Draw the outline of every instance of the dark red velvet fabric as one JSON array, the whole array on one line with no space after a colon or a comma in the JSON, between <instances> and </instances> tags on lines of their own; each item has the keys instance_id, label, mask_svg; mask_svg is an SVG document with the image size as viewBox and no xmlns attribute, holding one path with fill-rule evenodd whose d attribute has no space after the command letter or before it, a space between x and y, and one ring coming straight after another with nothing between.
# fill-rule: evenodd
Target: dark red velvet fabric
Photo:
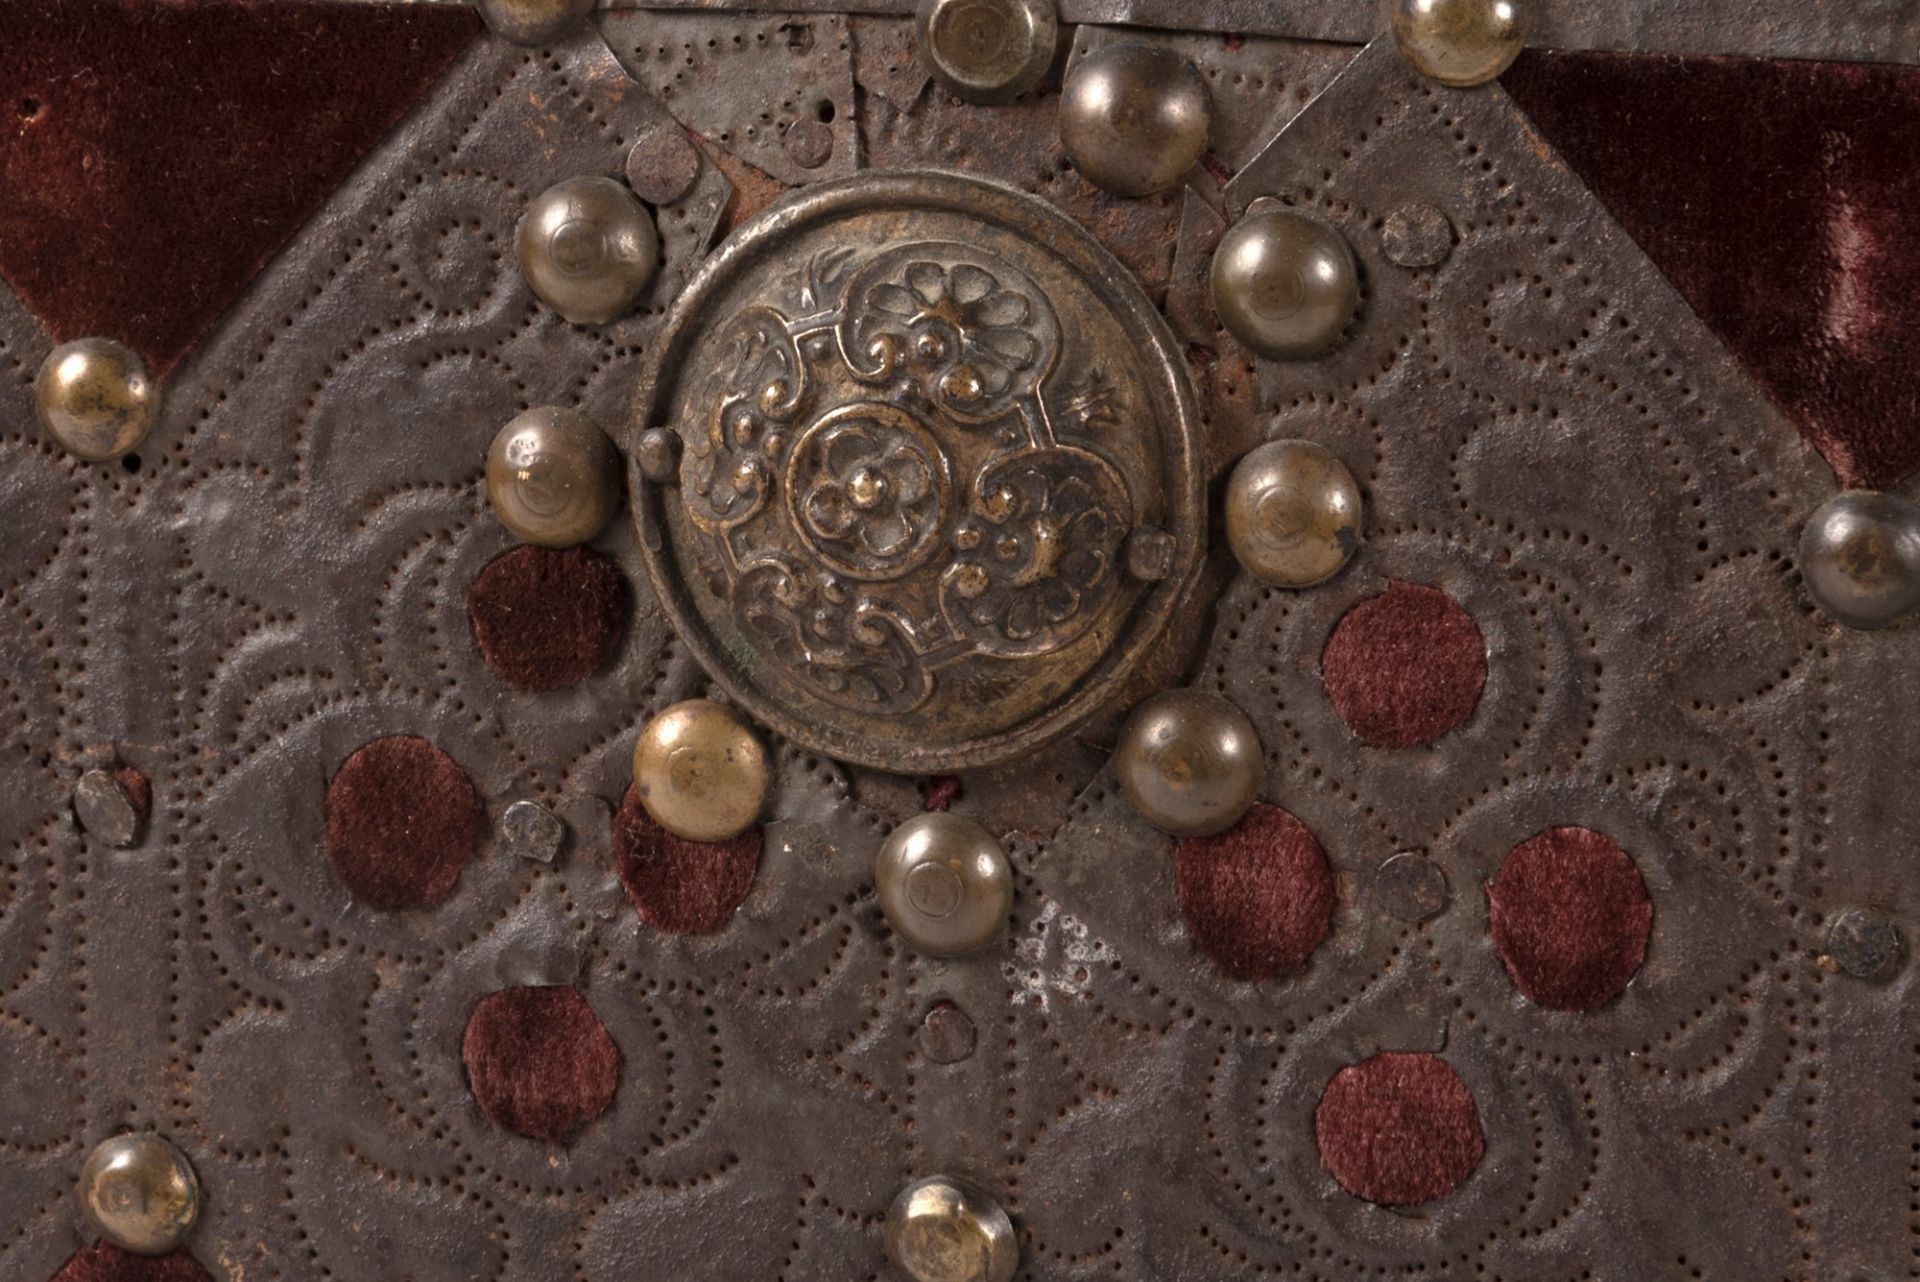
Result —
<instances>
[{"instance_id":1,"label":"dark red velvet fabric","mask_svg":"<svg viewBox=\"0 0 1920 1282\"><path fill-rule=\"evenodd\" d=\"M357 900L376 908L423 908L439 903L450 894L479 841L487 819L465 770L436 745L415 736L392 736L375 740L350 755L328 788L326 803L326 847L337 876Z\"/></svg>"},{"instance_id":2,"label":"dark red velvet fabric","mask_svg":"<svg viewBox=\"0 0 1920 1282\"><path fill-rule=\"evenodd\" d=\"M1510 852L1487 891L1491 929L1495 945L1518 989L1537 1005L1558 1010L1578 1011L1596 1008L1620 995L1644 961L1654 910L1640 873L1630 857L1610 837L1582 827L1556 827L1529 839Z\"/></svg>"},{"instance_id":3,"label":"dark red velvet fabric","mask_svg":"<svg viewBox=\"0 0 1920 1282\"><path fill-rule=\"evenodd\" d=\"M515 987L487 995L476 1007L464 1032L462 1052L472 1094L485 1116L497 1126L537 1139L559 1141L579 1130L611 1106L618 1084L622 1057L611 1035L578 988L570 986Z\"/></svg>"},{"instance_id":4,"label":"dark red velvet fabric","mask_svg":"<svg viewBox=\"0 0 1920 1282\"><path fill-rule=\"evenodd\" d=\"M611 559L585 546L558 551L524 545L494 560L478 575L469 595L469 613L477 642L488 665L505 683L524 690L551 691L576 685L604 667L617 651L629 618L632 596L626 580Z\"/></svg>"},{"instance_id":5,"label":"dark red velvet fabric","mask_svg":"<svg viewBox=\"0 0 1920 1282\"><path fill-rule=\"evenodd\" d=\"M234 301L254 276L471 41L481 27L467 6L313 3L308 0L6 0L0 7L0 272L59 341L93 334L116 338L143 354L154 377L162 377Z\"/></svg>"},{"instance_id":6,"label":"dark red velvet fabric","mask_svg":"<svg viewBox=\"0 0 1920 1282\"><path fill-rule=\"evenodd\" d=\"M1487 676L1485 641L1473 619L1446 594L1434 588L1394 581L1386 592L1354 606L1339 622L1326 645L1321 661L1322 681L1337 712L1358 737L1375 746L1399 748L1429 744L1469 721L1477 705Z\"/></svg>"},{"instance_id":7,"label":"dark red velvet fabric","mask_svg":"<svg viewBox=\"0 0 1920 1282\"><path fill-rule=\"evenodd\" d=\"M641 919L656 929L677 934L708 934L725 928L751 889L764 841L758 826L728 841L715 843L688 841L667 832L646 811L636 792L630 788L614 820L614 846L619 875Z\"/></svg>"},{"instance_id":8,"label":"dark red velvet fabric","mask_svg":"<svg viewBox=\"0 0 1920 1282\"><path fill-rule=\"evenodd\" d=\"M1339 1071L1330 1082L1316 1110L1316 1135L1322 1163L1344 1189L1360 1198L1383 1205L1413 1206L1453 1193L1472 1173L1484 1154L1484 1139L1475 1101L1467 1085L1445 1061L1431 1054L1383 1053Z\"/></svg>"},{"instance_id":9,"label":"dark red velvet fabric","mask_svg":"<svg viewBox=\"0 0 1920 1282\"><path fill-rule=\"evenodd\" d=\"M114 771L114 777L123 790L139 822L143 824L149 819L151 813L152 795L151 782L144 773L134 767L122 767Z\"/></svg>"},{"instance_id":10,"label":"dark red velvet fabric","mask_svg":"<svg viewBox=\"0 0 1920 1282\"><path fill-rule=\"evenodd\" d=\"M1877 64L1527 51L1502 82L1550 142L1848 485L1888 487L1920 466L1920 132L1920 69Z\"/></svg>"},{"instance_id":11,"label":"dark red velvet fabric","mask_svg":"<svg viewBox=\"0 0 1920 1282\"><path fill-rule=\"evenodd\" d=\"M1335 897L1335 881L1319 842L1297 817L1278 807L1258 803L1240 823L1222 835L1184 840L1175 851L1177 889L1181 913L1197 947L1232 977L1254 981L1275 979L1301 968L1328 934Z\"/></svg>"},{"instance_id":12,"label":"dark red velvet fabric","mask_svg":"<svg viewBox=\"0 0 1920 1282\"><path fill-rule=\"evenodd\" d=\"M210 1282L209 1274L182 1249L159 1257L145 1257L131 1254L103 1242L79 1250L49 1282Z\"/></svg>"},{"instance_id":13,"label":"dark red velvet fabric","mask_svg":"<svg viewBox=\"0 0 1920 1282\"><path fill-rule=\"evenodd\" d=\"M924 797L924 810L932 812L945 812L962 797L964 790L961 780L954 776L937 776L926 779L921 785Z\"/></svg>"}]
</instances>

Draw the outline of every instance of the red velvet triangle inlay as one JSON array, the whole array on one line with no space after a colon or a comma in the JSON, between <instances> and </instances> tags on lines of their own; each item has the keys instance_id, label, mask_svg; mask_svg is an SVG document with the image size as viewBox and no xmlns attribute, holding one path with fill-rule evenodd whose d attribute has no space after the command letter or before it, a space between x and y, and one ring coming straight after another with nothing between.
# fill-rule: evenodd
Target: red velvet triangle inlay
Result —
<instances>
[{"instance_id":1,"label":"red velvet triangle inlay","mask_svg":"<svg viewBox=\"0 0 1920 1282\"><path fill-rule=\"evenodd\" d=\"M164 375L234 303L246 286L480 31L478 19L464 6L308 2L304 0L8 0L0 6L0 273L60 342L92 334L118 339L142 353L155 377Z\"/></svg>"},{"instance_id":2,"label":"red velvet triangle inlay","mask_svg":"<svg viewBox=\"0 0 1920 1282\"><path fill-rule=\"evenodd\" d=\"M1502 82L1555 148L1847 484L1886 488L1920 466L1920 116L1920 69L1867 64L1529 51Z\"/></svg>"}]
</instances>

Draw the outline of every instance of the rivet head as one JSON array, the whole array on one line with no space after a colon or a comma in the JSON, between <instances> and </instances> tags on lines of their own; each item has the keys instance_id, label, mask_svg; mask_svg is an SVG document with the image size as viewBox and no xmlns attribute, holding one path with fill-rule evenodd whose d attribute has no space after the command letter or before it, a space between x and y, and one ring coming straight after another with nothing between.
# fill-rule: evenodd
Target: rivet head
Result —
<instances>
[{"instance_id":1,"label":"rivet head","mask_svg":"<svg viewBox=\"0 0 1920 1282\"><path fill-rule=\"evenodd\" d=\"M978 1040L978 1031L972 1019L954 1002L942 1000L931 1006L924 1015L917 1036L918 1049L926 1059L934 1064L949 1065L963 1062L973 1056Z\"/></svg>"},{"instance_id":2,"label":"rivet head","mask_svg":"<svg viewBox=\"0 0 1920 1282\"><path fill-rule=\"evenodd\" d=\"M642 433L635 447L635 455L642 473L648 481L662 485L672 484L678 481L682 443L678 433L670 428L652 428Z\"/></svg>"},{"instance_id":3,"label":"rivet head","mask_svg":"<svg viewBox=\"0 0 1920 1282\"><path fill-rule=\"evenodd\" d=\"M549 548L567 548L592 540L605 526L618 507L621 491L621 463L617 449L597 426L578 412L560 407L537 407L516 417L498 432L487 455L486 480L489 501L502 523L526 542Z\"/></svg>"},{"instance_id":4,"label":"rivet head","mask_svg":"<svg viewBox=\"0 0 1920 1282\"><path fill-rule=\"evenodd\" d=\"M528 46L549 43L582 26L597 0L475 0L477 9L490 29L508 41Z\"/></svg>"},{"instance_id":5,"label":"rivet head","mask_svg":"<svg viewBox=\"0 0 1920 1282\"><path fill-rule=\"evenodd\" d=\"M1001 843L977 821L947 811L918 814L895 829L881 846L875 871L880 904L897 933L917 951L936 958L959 957L991 943L1005 926L1013 900L1013 875Z\"/></svg>"},{"instance_id":6,"label":"rivet head","mask_svg":"<svg viewBox=\"0 0 1920 1282\"><path fill-rule=\"evenodd\" d=\"M704 166L702 155L678 123L669 119L645 128L628 153L625 170L629 186L644 200L657 206L669 205L681 199L695 187Z\"/></svg>"},{"instance_id":7,"label":"rivet head","mask_svg":"<svg viewBox=\"0 0 1920 1282\"><path fill-rule=\"evenodd\" d=\"M1212 292L1218 318L1233 337L1257 355L1276 360L1302 359L1319 354L1336 344L1360 308L1359 269L1347 239L1325 220L1299 210L1276 207L1249 213L1224 234L1212 262Z\"/></svg>"},{"instance_id":8,"label":"rivet head","mask_svg":"<svg viewBox=\"0 0 1920 1282\"><path fill-rule=\"evenodd\" d=\"M1394 0L1392 26L1397 44L1406 60L1426 77L1449 86L1470 87L1489 82L1507 70L1524 46L1525 34L1522 0Z\"/></svg>"},{"instance_id":9,"label":"rivet head","mask_svg":"<svg viewBox=\"0 0 1920 1282\"><path fill-rule=\"evenodd\" d=\"M1400 921L1415 924L1427 921L1444 911L1449 901L1449 888L1445 873L1438 864L1416 852L1409 851L1394 855L1383 864L1376 874L1374 890L1379 905L1387 914Z\"/></svg>"},{"instance_id":10,"label":"rivet head","mask_svg":"<svg viewBox=\"0 0 1920 1282\"><path fill-rule=\"evenodd\" d=\"M1451 255L1456 233L1447 215L1436 206L1415 203L1400 207L1387 218L1381 237L1383 250L1390 261L1403 268L1414 269L1436 267Z\"/></svg>"},{"instance_id":11,"label":"rivet head","mask_svg":"<svg viewBox=\"0 0 1920 1282\"><path fill-rule=\"evenodd\" d=\"M63 448L82 459L98 462L120 458L138 448L152 430L160 411L160 395L138 355L117 341L101 338L84 338L55 347L40 367L35 384L35 406L40 423Z\"/></svg>"},{"instance_id":12,"label":"rivet head","mask_svg":"<svg viewBox=\"0 0 1920 1282\"><path fill-rule=\"evenodd\" d=\"M1243 457L1232 474L1226 496L1226 529L1236 559L1251 573L1272 586L1300 589L1326 582L1347 564L1358 548L1364 508L1358 484L1342 461L1328 449L1303 439L1267 442Z\"/></svg>"},{"instance_id":13,"label":"rivet head","mask_svg":"<svg viewBox=\"0 0 1920 1282\"><path fill-rule=\"evenodd\" d=\"M141 811L123 783L112 772L102 769L93 769L84 773L74 786L73 801L77 820L88 833L109 845L122 848L131 847L138 839L142 823Z\"/></svg>"},{"instance_id":14,"label":"rivet head","mask_svg":"<svg viewBox=\"0 0 1920 1282\"><path fill-rule=\"evenodd\" d=\"M1851 977L1873 983L1887 982L1898 972L1905 955L1904 936L1896 923L1886 915L1849 909L1834 920L1828 935L1828 955L1836 966Z\"/></svg>"},{"instance_id":15,"label":"rivet head","mask_svg":"<svg viewBox=\"0 0 1920 1282\"><path fill-rule=\"evenodd\" d=\"M1129 40L1104 46L1084 56L1067 76L1060 107L1059 126L1063 146L1076 168L1092 183L1118 195L1140 198L1173 188L1196 166L1208 146L1213 107L1205 80L1191 61L1165 46Z\"/></svg>"},{"instance_id":16,"label":"rivet head","mask_svg":"<svg viewBox=\"0 0 1920 1282\"><path fill-rule=\"evenodd\" d=\"M652 216L627 186L603 177L578 177L559 182L536 198L524 214L517 229L516 248L522 274L537 297L571 323L589 325L609 323L628 312L655 278L661 261L661 242Z\"/></svg>"},{"instance_id":17,"label":"rivet head","mask_svg":"<svg viewBox=\"0 0 1920 1282\"><path fill-rule=\"evenodd\" d=\"M1125 547L1125 559L1128 574L1141 582L1157 582L1165 579L1172 573L1177 553L1177 545L1173 537L1165 531L1154 527L1144 527L1134 530L1128 537Z\"/></svg>"},{"instance_id":18,"label":"rivet head","mask_svg":"<svg viewBox=\"0 0 1920 1282\"><path fill-rule=\"evenodd\" d=\"M1058 38L1057 0L921 0L917 11L918 45L924 64L934 79L955 96L979 104L1003 104L1036 87L1053 64Z\"/></svg>"},{"instance_id":19,"label":"rivet head","mask_svg":"<svg viewBox=\"0 0 1920 1282\"><path fill-rule=\"evenodd\" d=\"M102 1237L121 1249L140 1255L162 1255L179 1247L198 1217L202 1193L195 1173L183 1154L167 1141L153 1134L125 1134L104 1141L94 1149L81 1169L78 1191L86 1217Z\"/></svg>"},{"instance_id":20,"label":"rivet head","mask_svg":"<svg viewBox=\"0 0 1920 1282\"><path fill-rule=\"evenodd\" d=\"M1849 628L1868 630L1886 626L1920 608L1920 506L1897 495L1865 491L1846 491L1829 500L1817 510L1805 528L1800 546L1799 569L1809 590L1822 610Z\"/></svg>"},{"instance_id":21,"label":"rivet head","mask_svg":"<svg viewBox=\"0 0 1920 1282\"><path fill-rule=\"evenodd\" d=\"M566 827L563 821L551 811L537 802L522 800L509 806L501 817L501 835L506 849L519 858L549 864L554 862L565 839Z\"/></svg>"},{"instance_id":22,"label":"rivet head","mask_svg":"<svg viewBox=\"0 0 1920 1282\"><path fill-rule=\"evenodd\" d=\"M935 1176L911 1183L897 1196L887 1215L884 1244L889 1258L912 1282L1010 1282L1018 1266L1019 1252L1013 1226L1004 1209L970 1184L948 1176Z\"/></svg>"},{"instance_id":23,"label":"rivet head","mask_svg":"<svg viewBox=\"0 0 1920 1282\"><path fill-rule=\"evenodd\" d=\"M752 826L760 816L770 786L770 765L763 743L732 709L710 700L696 699L674 705L648 723L635 747L633 758L635 789L647 812L667 831L686 840L712 842L730 840Z\"/></svg>"},{"instance_id":24,"label":"rivet head","mask_svg":"<svg viewBox=\"0 0 1920 1282\"><path fill-rule=\"evenodd\" d=\"M1254 804L1265 776L1264 754L1255 728L1245 714L1224 697L1184 688L1156 695L1137 708L1123 728L1114 756L1116 775L1127 800L1145 820L1168 833L1181 837L1214 835L1234 826Z\"/></svg>"},{"instance_id":25,"label":"rivet head","mask_svg":"<svg viewBox=\"0 0 1920 1282\"><path fill-rule=\"evenodd\" d=\"M795 121L788 127L784 136L784 144L789 157L797 165L805 169L819 169L832 158L835 147L835 137L832 128L821 120L804 117Z\"/></svg>"}]
</instances>

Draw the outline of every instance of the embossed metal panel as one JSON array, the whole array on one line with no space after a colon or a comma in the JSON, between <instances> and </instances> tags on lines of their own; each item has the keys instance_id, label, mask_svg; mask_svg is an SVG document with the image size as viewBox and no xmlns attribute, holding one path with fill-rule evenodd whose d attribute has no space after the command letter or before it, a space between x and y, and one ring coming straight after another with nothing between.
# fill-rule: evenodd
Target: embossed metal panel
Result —
<instances>
[{"instance_id":1,"label":"embossed metal panel","mask_svg":"<svg viewBox=\"0 0 1920 1282\"><path fill-rule=\"evenodd\" d=\"M1893 1282L1920 1259L1920 979L1871 927L1919 914L1920 622L1848 632L1816 610L1794 565L1800 527L1835 479L1501 90L1427 85L1391 49L1273 41L1269 77L1223 44L1208 78L1235 154L1168 196L1128 203L1095 190L1059 158L1054 85L1003 109L958 105L914 75L909 19L877 0L835 13L675 15L649 50L725 42L729 65L684 97L626 70L655 14L621 9L544 50L483 41L337 193L166 385L163 420L135 463L81 464L35 425L31 381L52 342L12 293L0 298L0 1271L43 1282L91 1239L73 1185L92 1145L122 1130L160 1130L192 1159L206 1200L185 1248L217 1280L886 1279L882 1219L898 1190L935 1172L967 1178L1012 1216L1026 1280L1407 1279ZM1195 942L1168 839L1126 808L1105 759L1132 677L1223 693L1249 714L1268 753L1263 799L1296 815L1323 848L1337 887L1328 933L1302 971L1275 981L1233 980ZM500 424L533 404L576 405L619 437L669 424L684 440L676 486L632 477L635 512L595 540L632 583L632 619L610 668L560 693L510 689L485 665L467 614L474 580L514 542L485 507L484 452ZM676 936L645 925L619 883L612 830L640 726L679 699L727 691L770 727L776 778L752 889L724 931ZM1519 994L1493 943L1485 886L1517 843L1565 823L1605 830L1638 866L1654 911L1644 964L1621 996L1591 1013L1547 1011ZM697 179L657 210L666 266L639 312L606 328L569 327L528 295L509 248L524 203L560 177L623 174L634 144L679 128L700 152ZM428 737L469 775L490 831L439 908L387 913L353 901L325 858L326 786L361 744L392 733ZM1330 700L1319 661L1343 616L1400 582L1444 591L1485 638L1486 682L1470 719L1430 746L1384 751L1355 736ZM1314 1110L1338 1071L1379 1051L1442 1054L1476 1104L1486 1153L1450 1195L1397 1211L1350 1195L1320 1159ZM1215 326L1204 288L1212 243L1257 198L1308 208L1342 230L1362 266L1366 297L1346 343L1316 362L1258 363ZM564 1144L489 1123L462 1068L462 1034L483 997L519 984L576 984L621 1052L612 1105ZM1315 439L1355 472L1368 508L1359 554L1330 584L1289 594L1241 575L1201 516L1201 486L1265 436ZM902 945L876 903L872 860L886 834L937 797L1001 835L1016 877L1008 933L981 954L938 962ZM1589 25L1617 44L1910 57L1906 8L1863 3L1728 16L1710 3L1553 9L1570 43ZM1087 16L1362 41L1384 28L1363 6L1236 6L1064 5ZM833 160L817 175L769 159L762 76L832 100ZM152 780L152 816L129 845L75 787L120 765ZM1057 504L1066 592L1032 592L1033 543L997 560L1007 519ZM833 582L844 686L793 668L805 596ZM1395 249L1397 211L1438 209L1454 232L1444 253ZM1128 578L1127 538L1152 527L1173 540L1166 578ZM565 820L564 842L526 858L526 800ZM1221 37L1125 32L1193 51Z\"/></svg>"}]
</instances>

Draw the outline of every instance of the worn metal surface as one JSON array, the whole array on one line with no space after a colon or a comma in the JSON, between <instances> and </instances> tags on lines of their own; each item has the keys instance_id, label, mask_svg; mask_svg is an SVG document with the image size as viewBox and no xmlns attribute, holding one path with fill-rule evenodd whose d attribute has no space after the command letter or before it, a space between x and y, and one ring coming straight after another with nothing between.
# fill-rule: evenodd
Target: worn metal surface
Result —
<instances>
[{"instance_id":1,"label":"worn metal surface","mask_svg":"<svg viewBox=\"0 0 1920 1282\"><path fill-rule=\"evenodd\" d=\"M1832 927L1855 908L1907 927L1918 917L1920 623L1849 633L1818 617L1792 569L1797 531L1834 482L1497 90L1434 90L1380 49L1322 94L1226 195L1291 199L1340 224L1360 256L1368 293L1352 341L1318 363L1253 367L1216 333L1194 366L1216 409L1213 432L1309 437L1339 452L1368 492L1368 542L1352 568L1312 594L1275 593L1239 577L1182 623L1211 637L1195 676L1247 710L1269 752L1263 795L1310 826L1341 883L1330 937L1300 977L1264 986L1227 981L1188 941L1166 839L1120 801L1097 738L964 778L957 806L1004 835L1017 878L1011 933L977 958L935 963L896 944L872 895L873 851L924 800L919 784L779 744L764 859L738 920L717 936L669 939L640 925L612 873L608 825L641 723L706 684L646 587L631 526L617 520L597 543L635 579L634 621L614 670L562 695L503 690L471 641L466 591L510 539L485 510L482 458L499 424L533 403L576 403L603 424L624 424L661 311L717 223L663 211L667 266L642 312L607 330L569 328L531 301L505 253L520 206L562 175L617 173L660 107L590 38L547 52L483 46L332 201L172 384L139 469L79 464L33 424L30 379L50 344L11 296L0 294L0 992L0 1274L41 1282L84 1240L73 1183L90 1146L122 1127L164 1131L195 1163L208 1199L188 1246L220 1282L605 1278L884 1278L881 1220L900 1187L937 1170L969 1177L1012 1213L1035 1282L1280 1277L1848 1279L1906 1277L1920 1239L1912 1133L1920 984L1909 961L1873 984L1837 968ZM320 838L325 780L366 739L400 731L432 737L469 771L491 817L533 799L565 817L573 840L551 866L490 838L443 909L393 916L354 906L328 872ZM1517 840L1565 821L1603 826L1637 860L1656 907L1649 960L1622 999L1592 1016L1548 1015L1518 1000L1489 942L1482 884ZM1081 220L1170 306L1218 218L1202 196L1108 203L1059 170L1046 96L996 112L870 93L860 107L865 159L944 165L1015 182ZM1357 745L1328 705L1315 665L1336 619L1394 578L1440 585L1472 614L1489 642L1489 683L1474 721L1432 749L1390 754ZM1318 1091L1338 1068L1376 1050L1441 1050L1476 1094L1488 1156L1456 1195L1412 1215L1357 1203L1319 1167L1311 1136ZM626 1057L615 1105L571 1146L551 1148L489 1127L465 1090L458 1045L472 1005L503 984L579 982ZM123 854L77 827L73 782L111 760L146 772L156 795L146 846ZM1383 915L1368 892L1386 859L1416 849L1446 872L1450 901L1418 926ZM1459 236L1444 264L1410 271L1387 262L1384 219L1410 201L1442 209ZM971 1054L922 1034L943 1001L967 1013Z\"/></svg>"}]
</instances>

